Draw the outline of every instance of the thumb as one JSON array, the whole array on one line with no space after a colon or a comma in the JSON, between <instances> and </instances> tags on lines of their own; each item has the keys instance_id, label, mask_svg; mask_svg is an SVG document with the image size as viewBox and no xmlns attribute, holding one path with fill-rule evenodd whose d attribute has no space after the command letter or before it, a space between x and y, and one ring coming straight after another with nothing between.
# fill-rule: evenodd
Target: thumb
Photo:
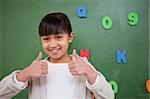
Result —
<instances>
[{"instance_id":1,"label":"thumb","mask_svg":"<svg viewBox=\"0 0 150 99\"><path fill-rule=\"evenodd\" d=\"M36 59L34 60L39 61L40 61L42 57L42 52L39 52L39 53Z\"/></svg>"},{"instance_id":2,"label":"thumb","mask_svg":"<svg viewBox=\"0 0 150 99\"><path fill-rule=\"evenodd\" d=\"M73 49L73 51L72 55L74 58L75 59L79 58L78 53L77 55L76 49Z\"/></svg>"}]
</instances>

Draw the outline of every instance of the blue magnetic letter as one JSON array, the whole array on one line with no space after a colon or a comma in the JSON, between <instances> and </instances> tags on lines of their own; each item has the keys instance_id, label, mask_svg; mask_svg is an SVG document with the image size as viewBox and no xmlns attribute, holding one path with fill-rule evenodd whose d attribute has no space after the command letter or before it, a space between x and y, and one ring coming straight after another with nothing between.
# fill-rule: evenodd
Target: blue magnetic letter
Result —
<instances>
[{"instance_id":1,"label":"blue magnetic letter","mask_svg":"<svg viewBox=\"0 0 150 99\"><path fill-rule=\"evenodd\" d=\"M119 50L117 52L117 63L122 63L120 62L125 63L127 62L126 56L125 58L126 52L124 49L123 51Z\"/></svg>"},{"instance_id":2,"label":"blue magnetic letter","mask_svg":"<svg viewBox=\"0 0 150 99\"><path fill-rule=\"evenodd\" d=\"M85 6L81 6L79 7L78 7L76 11L77 15L81 18L86 18L87 16L87 10Z\"/></svg>"}]
</instances>

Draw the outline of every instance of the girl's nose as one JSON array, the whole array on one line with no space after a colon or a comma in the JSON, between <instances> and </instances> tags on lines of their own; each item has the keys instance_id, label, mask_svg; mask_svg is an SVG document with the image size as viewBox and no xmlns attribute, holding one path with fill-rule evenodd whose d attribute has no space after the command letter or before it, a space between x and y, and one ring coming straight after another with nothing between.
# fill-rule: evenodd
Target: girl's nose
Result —
<instances>
[{"instance_id":1,"label":"girl's nose","mask_svg":"<svg viewBox=\"0 0 150 99\"><path fill-rule=\"evenodd\" d=\"M53 39L53 40L50 41L49 46L49 47L53 48L57 46L57 41Z\"/></svg>"}]
</instances>

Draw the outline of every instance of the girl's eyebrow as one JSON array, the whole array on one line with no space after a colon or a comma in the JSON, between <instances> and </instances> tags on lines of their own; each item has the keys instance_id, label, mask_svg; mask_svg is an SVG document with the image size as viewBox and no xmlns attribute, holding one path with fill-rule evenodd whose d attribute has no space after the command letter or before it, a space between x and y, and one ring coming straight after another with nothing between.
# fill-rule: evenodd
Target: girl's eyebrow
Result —
<instances>
[{"instance_id":1,"label":"girl's eyebrow","mask_svg":"<svg viewBox=\"0 0 150 99\"><path fill-rule=\"evenodd\" d=\"M43 37L50 37L48 36L44 36L46 35L42 36Z\"/></svg>"},{"instance_id":2,"label":"girl's eyebrow","mask_svg":"<svg viewBox=\"0 0 150 99\"><path fill-rule=\"evenodd\" d=\"M61 36L65 33L59 32L59 33L55 35L57 36Z\"/></svg>"}]
</instances>

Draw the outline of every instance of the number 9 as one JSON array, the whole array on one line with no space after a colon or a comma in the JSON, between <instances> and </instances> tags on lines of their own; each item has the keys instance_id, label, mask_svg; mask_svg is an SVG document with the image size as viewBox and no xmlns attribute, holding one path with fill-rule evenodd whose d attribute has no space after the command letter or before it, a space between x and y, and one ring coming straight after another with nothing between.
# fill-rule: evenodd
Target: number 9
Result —
<instances>
[{"instance_id":1,"label":"number 9","mask_svg":"<svg viewBox=\"0 0 150 99\"><path fill-rule=\"evenodd\" d=\"M132 26L136 25L138 22L138 17L137 13L133 12L130 12L128 15L128 24Z\"/></svg>"}]
</instances>

